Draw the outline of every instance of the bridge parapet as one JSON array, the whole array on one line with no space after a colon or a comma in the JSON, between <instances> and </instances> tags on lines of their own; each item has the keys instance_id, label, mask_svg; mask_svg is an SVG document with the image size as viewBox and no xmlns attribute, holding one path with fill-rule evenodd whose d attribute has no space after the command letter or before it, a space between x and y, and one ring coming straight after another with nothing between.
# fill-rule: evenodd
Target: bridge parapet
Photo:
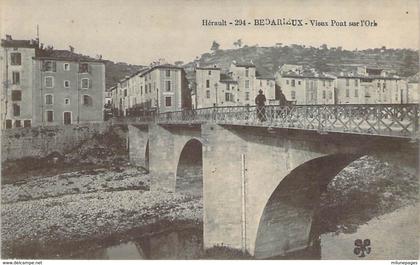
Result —
<instances>
[{"instance_id":1,"label":"bridge parapet","mask_svg":"<svg viewBox=\"0 0 420 265\"><path fill-rule=\"evenodd\" d=\"M367 105L355 104L346 104L344 105L301 105L275 106L271 105L262 107L252 106L240 106L205 108L199 109L160 113L153 116L131 117L127 121L131 123L184 124L191 124L212 123L230 125L243 125L306 130L315 130L321 132L334 132L410 138L419 138L419 108L417 104L371 104Z\"/></svg>"}]
</instances>

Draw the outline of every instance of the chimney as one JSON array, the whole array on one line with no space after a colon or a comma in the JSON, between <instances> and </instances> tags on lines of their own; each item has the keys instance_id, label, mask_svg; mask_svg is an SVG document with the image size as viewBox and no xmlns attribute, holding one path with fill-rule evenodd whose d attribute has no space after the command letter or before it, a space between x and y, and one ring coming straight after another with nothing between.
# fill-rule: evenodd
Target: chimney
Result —
<instances>
[{"instance_id":1,"label":"chimney","mask_svg":"<svg viewBox=\"0 0 420 265\"><path fill-rule=\"evenodd\" d=\"M8 34L6 34L6 40L11 41L12 40L12 36Z\"/></svg>"},{"instance_id":2,"label":"chimney","mask_svg":"<svg viewBox=\"0 0 420 265\"><path fill-rule=\"evenodd\" d=\"M69 46L70 53L71 51L73 54L74 50L74 47L70 45Z\"/></svg>"}]
</instances>

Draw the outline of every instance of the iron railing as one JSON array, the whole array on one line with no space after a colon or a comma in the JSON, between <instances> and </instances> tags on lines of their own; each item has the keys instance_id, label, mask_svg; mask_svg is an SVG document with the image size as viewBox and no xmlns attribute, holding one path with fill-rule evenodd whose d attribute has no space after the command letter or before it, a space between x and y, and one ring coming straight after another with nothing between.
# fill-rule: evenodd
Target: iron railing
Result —
<instances>
[{"instance_id":1,"label":"iron railing","mask_svg":"<svg viewBox=\"0 0 420 265\"><path fill-rule=\"evenodd\" d=\"M297 129L313 130L329 132L343 132L389 136L410 137L416 136L418 132L419 122L419 105L415 104L371 104L367 105L355 104L347 104L345 105L306 105L272 106L270 105L262 107L252 106L237 106L208 108L170 112L160 113L152 116L135 118L140 122L155 122L159 124L176 124L213 122L219 124L242 125Z\"/></svg>"}]
</instances>

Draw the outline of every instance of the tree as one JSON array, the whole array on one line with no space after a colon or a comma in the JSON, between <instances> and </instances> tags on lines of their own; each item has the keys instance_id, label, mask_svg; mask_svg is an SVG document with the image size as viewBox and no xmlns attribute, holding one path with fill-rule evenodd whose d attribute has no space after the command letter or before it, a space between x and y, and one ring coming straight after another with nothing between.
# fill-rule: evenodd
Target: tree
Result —
<instances>
[{"instance_id":1,"label":"tree","mask_svg":"<svg viewBox=\"0 0 420 265\"><path fill-rule=\"evenodd\" d=\"M241 48L242 44L242 40L240 39L237 40L237 41L233 43L235 47Z\"/></svg>"},{"instance_id":2,"label":"tree","mask_svg":"<svg viewBox=\"0 0 420 265\"><path fill-rule=\"evenodd\" d=\"M215 41L213 41L211 48L212 51L216 51L219 50L220 44Z\"/></svg>"},{"instance_id":3,"label":"tree","mask_svg":"<svg viewBox=\"0 0 420 265\"><path fill-rule=\"evenodd\" d=\"M173 63L177 66L180 66L184 64L184 62L182 61L176 61Z\"/></svg>"},{"instance_id":4,"label":"tree","mask_svg":"<svg viewBox=\"0 0 420 265\"><path fill-rule=\"evenodd\" d=\"M328 46L326 44L322 44L320 47L321 49L326 50L328 49Z\"/></svg>"}]
</instances>

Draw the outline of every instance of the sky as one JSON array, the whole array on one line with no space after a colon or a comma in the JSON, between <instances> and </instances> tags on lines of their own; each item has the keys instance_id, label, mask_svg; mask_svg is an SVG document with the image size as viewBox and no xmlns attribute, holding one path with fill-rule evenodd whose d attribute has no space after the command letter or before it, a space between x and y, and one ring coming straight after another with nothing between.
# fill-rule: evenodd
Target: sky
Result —
<instances>
[{"instance_id":1,"label":"sky","mask_svg":"<svg viewBox=\"0 0 420 265\"><path fill-rule=\"evenodd\" d=\"M106 59L130 63L146 65L162 57L171 63L178 60L189 62L202 53L209 52L213 40L217 41L222 49L233 49L235 40L241 39L247 45L272 46L276 43L305 45L318 47L324 43L331 47L341 46L348 50L382 47L419 49L420 22L419 17L419 0L281 0L257 1L253 0L90 0L0 0L0 26L2 37L10 33L14 39L28 39L36 37L36 25L39 25L39 36L42 43L53 46L58 49L68 49L69 44L73 46L77 52L92 56L100 54ZM245 26L209 27L202 26L202 19L235 21L233 19L245 19L253 24L255 18L285 18L326 21L333 19L345 21L358 21L362 19L375 20L379 25L375 27L294 27L268 26L261 27L250 25Z\"/></svg>"}]
</instances>

